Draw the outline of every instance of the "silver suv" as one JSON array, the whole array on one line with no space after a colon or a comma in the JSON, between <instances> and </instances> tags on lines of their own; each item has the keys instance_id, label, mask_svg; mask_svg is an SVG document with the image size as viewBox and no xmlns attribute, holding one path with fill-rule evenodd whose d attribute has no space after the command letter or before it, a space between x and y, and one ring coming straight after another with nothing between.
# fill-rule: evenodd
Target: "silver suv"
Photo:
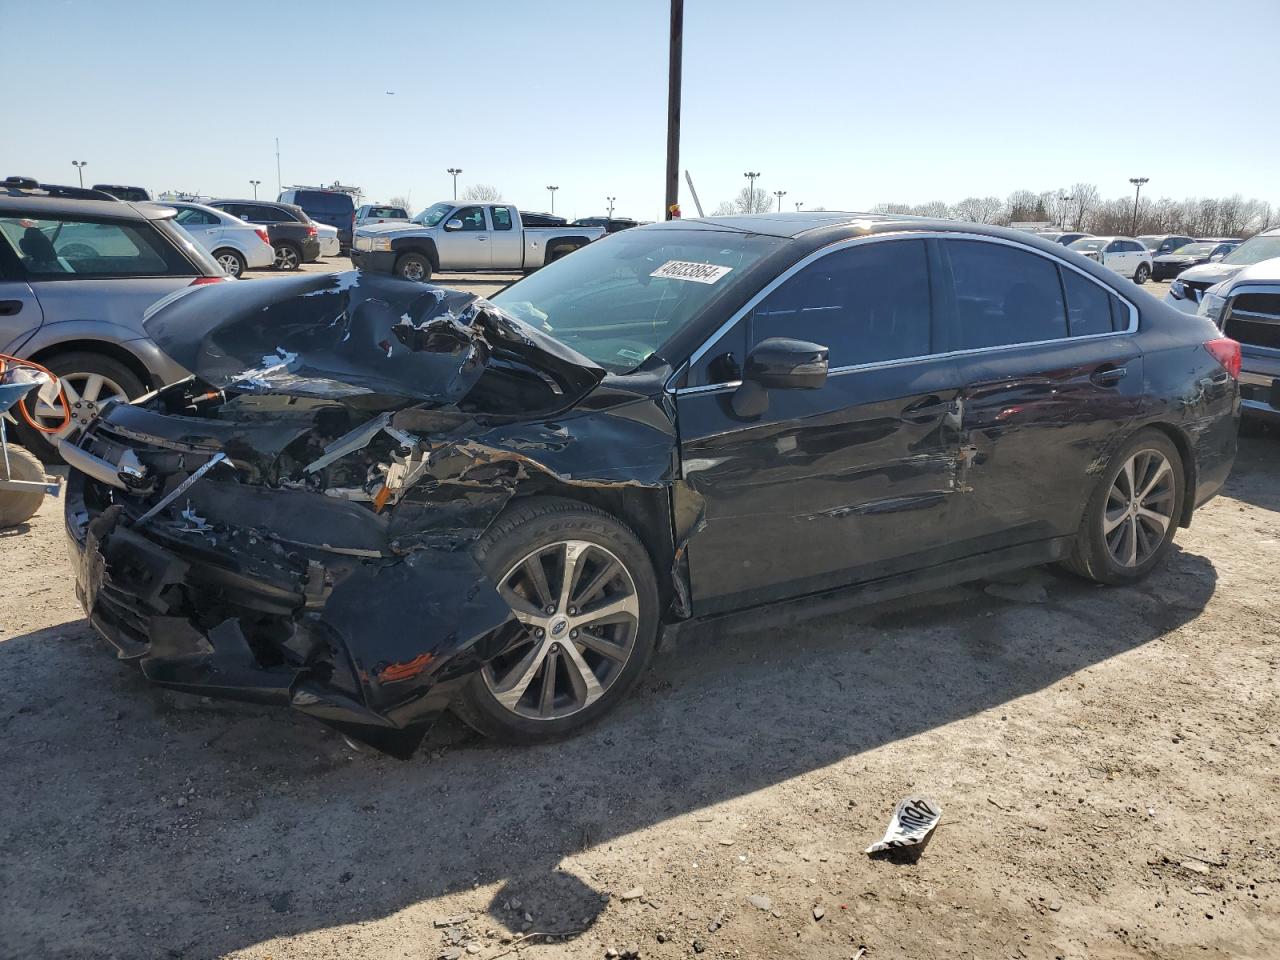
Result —
<instances>
[{"instance_id":1,"label":"silver suv","mask_svg":"<svg viewBox=\"0 0 1280 960\"><path fill-rule=\"evenodd\" d=\"M218 264L171 221L176 211L159 205L123 203L95 190L40 185L27 178L10 178L0 183L0 353L40 362L59 376L71 408L68 417L60 406L34 401L28 415L50 433L36 431L17 410L13 410L22 442L45 461L59 460L50 439L73 435L83 428L108 398L132 398L186 375L186 371L168 358L142 330L144 309L180 287L229 279Z\"/></svg>"}]
</instances>

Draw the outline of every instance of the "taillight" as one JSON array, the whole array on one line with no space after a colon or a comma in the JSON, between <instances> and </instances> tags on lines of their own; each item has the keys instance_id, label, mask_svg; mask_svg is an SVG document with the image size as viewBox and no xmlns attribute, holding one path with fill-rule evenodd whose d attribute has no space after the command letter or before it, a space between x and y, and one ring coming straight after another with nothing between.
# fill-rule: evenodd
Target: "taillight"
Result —
<instances>
[{"instance_id":1,"label":"taillight","mask_svg":"<svg viewBox=\"0 0 1280 960\"><path fill-rule=\"evenodd\" d=\"M318 231L314 225L310 225L307 229L307 236L312 237L317 236Z\"/></svg>"},{"instance_id":2,"label":"taillight","mask_svg":"<svg viewBox=\"0 0 1280 960\"><path fill-rule=\"evenodd\" d=\"M208 276L195 278L189 286L197 286L221 282L231 278L225 276Z\"/></svg>"},{"instance_id":3,"label":"taillight","mask_svg":"<svg viewBox=\"0 0 1280 960\"><path fill-rule=\"evenodd\" d=\"M1239 380L1242 365L1241 344L1232 339L1224 337L1203 343L1205 349L1217 360L1233 379Z\"/></svg>"},{"instance_id":4,"label":"taillight","mask_svg":"<svg viewBox=\"0 0 1280 960\"><path fill-rule=\"evenodd\" d=\"M255 232L260 239L266 244L270 245L269 235L267 230L264 226L255 228Z\"/></svg>"}]
</instances>

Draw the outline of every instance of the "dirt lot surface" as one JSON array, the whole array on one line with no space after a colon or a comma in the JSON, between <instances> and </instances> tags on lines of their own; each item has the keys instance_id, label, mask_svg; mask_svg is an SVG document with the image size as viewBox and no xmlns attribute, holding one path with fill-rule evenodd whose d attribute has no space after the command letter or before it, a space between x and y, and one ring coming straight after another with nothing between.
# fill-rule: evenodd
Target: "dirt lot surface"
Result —
<instances>
[{"instance_id":1,"label":"dirt lot surface","mask_svg":"<svg viewBox=\"0 0 1280 960\"><path fill-rule=\"evenodd\" d=\"M1227 492L1200 512L1164 567L1138 588L1106 590L1044 568L995 586L979 584L806 620L791 612L694 627L656 661L637 694L609 720L571 741L532 750L492 746L445 719L411 762L352 752L339 737L299 715L154 690L91 632L74 600L58 501L50 500L28 525L0 532L0 883L0 957L235 958L605 958L609 949L649 958L695 957L912 958L1276 958L1280 941L1280 683L1275 604L1280 564L1280 437L1245 440ZM895 802L922 793L943 806L942 823L916 862L871 860L861 850L881 835Z\"/></svg>"}]
</instances>

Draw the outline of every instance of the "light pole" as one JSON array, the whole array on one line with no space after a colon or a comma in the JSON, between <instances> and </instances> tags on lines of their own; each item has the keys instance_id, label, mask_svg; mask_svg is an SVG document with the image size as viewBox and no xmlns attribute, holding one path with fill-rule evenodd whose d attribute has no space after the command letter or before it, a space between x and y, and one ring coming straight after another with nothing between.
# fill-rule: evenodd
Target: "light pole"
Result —
<instances>
[{"instance_id":1,"label":"light pole","mask_svg":"<svg viewBox=\"0 0 1280 960\"><path fill-rule=\"evenodd\" d=\"M777 190L773 192L777 199L777 212L781 212L782 197L786 195L787 191L781 190Z\"/></svg>"},{"instance_id":2,"label":"light pole","mask_svg":"<svg viewBox=\"0 0 1280 960\"><path fill-rule=\"evenodd\" d=\"M83 188L83 167L88 165L86 161L77 161L73 160L72 163L77 169L80 187Z\"/></svg>"},{"instance_id":3,"label":"light pole","mask_svg":"<svg viewBox=\"0 0 1280 960\"><path fill-rule=\"evenodd\" d=\"M748 200L746 213L754 213L754 183L756 179L761 175L760 172L745 172L744 177L748 178L749 182Z\"/></svg>"},{"instance_id":4,"label":"light pole","mask_svg":"<svg viewBox=\"0 0 1280 960\"><path fill-rule=\"evenodd\" d=\"M453 198L456 203L457 197L457 176L463 172L461 168L447 168L446 172L452 176L453 180Z\"/></svg>"},{"instance_id":5,"label":"light pole","mask_svg":"<svg viewBox=\"0 0 1280 960\"><path fill-rule=\"evenodd\" d=\"M256 179L252 179L249 181L253 187L254 197L255 201L258 196L258 187L261 183L261 180Z\"/></svg>"},{"instance_id":6,"label":"light pole","mask_svg":"<svg viewBox=\"0 0 1280 960\"><path fill-rule=\"evenodd\" d=\"M803 205L803 202L795 202L795 208L798 213Z\"/></svg>"},{"instance_id":7,"label":"light pole","mask_svg":"<svg viewBox=\"0 0 1280 960\"><path fill-rule=\"evenodd\" d=\"M1060 204L1061 216L1061 227L1064 232L1066 231L1066 221L1067 211L1066 204L1074 200L1074 196L1061 195L1057 198Z\"/></svg>"},{"instance_id":8,"label":"light pole","mask_svg":"<svg viewBox=\"0 0 1280 960\"><path fill-rule=\"evenodd\" d=\"M614 204L617 197L611 196L606 197L609 205L608 208L608 215L609 219L612 219L614 210Z\"/></svg>"},{"instance_id":9,"label":"light pole","mask_svg":"<svg viewBox=\"0 0 1280 960\"><path fill-rule=\"evenodd\" d=\"M549 191L551 199L551 206L550 213L554 216L554 201L555 193L560 187L553 185L549 185L545 188Z\"/></svg>"},{"instance_id":10,"label":"light pole","mask_svg":"<svg viewBox=\"0 0 1280 960\"><path fill-rule=\"evenodd\" d=\"M1140 191L1142 186L1149 181L1149 177L1137 177L1133 178L1129 178L1129 182L1135 185L1135 198L1131 226L1130 236L1136 234L1136 219L1137 215Z\"/></svg>"}]
</instances>

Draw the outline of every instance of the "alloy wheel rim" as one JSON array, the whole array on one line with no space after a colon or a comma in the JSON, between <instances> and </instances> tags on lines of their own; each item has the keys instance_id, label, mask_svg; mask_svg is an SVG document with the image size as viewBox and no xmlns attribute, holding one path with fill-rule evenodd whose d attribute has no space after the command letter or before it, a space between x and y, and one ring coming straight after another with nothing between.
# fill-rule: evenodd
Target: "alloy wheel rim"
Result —
<instances>
[{"instance_id":1,"label":"alloy wheel rim","mask_svg":"<svg viewBox=\"0 0 1280 960\"><path fill-rule=\"evenodd\" d=\"M276 266L283 269L292 269L297 263L297 256L291 248L283 247L277 250L276 257Z\"/></svg>"},{"instance_id":2,"label":"alloy wheel rim","mask_svg":"<svg viewBox=\"0 0 1280 960\"><path fill-rule=\"evenodd\" d=\"M425 272L421 264L411 261L404 265L402 269L402 275L407 279L413 281L422 281L424 277Z\"/></svg>"},{"instance_id":3,"label":"alloy wheel rim","mask_svg":"<svg viewBox=\"0 0 1280 960\"><path fill-rule=\"evenodd\" d=\"M228 254L224 254L218 258L218 262L227 274L234 277L238 277L240 272L239 261L235 256Z\"/></svg>"},{"instance_id":4,"label":"alloy wheel rim","mask_svg":"<svg viewBox=\"0 0 1280 960\"><path fill-rule=\"evenodd\" d=\"M98 413L104 403L114 398L127 399L127 395L118 383L102 374L73 372L59 375L59 380L67 400L71 415L69 422L56 432L45 434L51 441L73 437L79 434ZM64 412L60 402L49 403L37 397L34 404L27 407L33 419L45 428L52 428L62 423Z\"/></svg>"},{"instance_id":5,"label":"alloy wheel rim","mask_svg":"<svg viewBox=\"0 0 1280 960\"><path fill-rule=\"evenodd\" d=\"M1164 455L1154 450L1143 450L1135 453L1127 460L1109 489L1102 522L1104 539L1112 559L1122 567L1135 568L1146 562L1162 544L1172 523L1176 488L1172 465Z\"/></svg>"},{"instance_id":6,"label":"alloy wheel rim","mask_svg":"<svg viewBox=\"0 0 1280 960\"><path fill-rule=\"evenodd\" d=\"M632 575L614 553L594 543L570 539L536 549L515 563L499 581L499 592L521 626L520 636L481 670L486 687L503 708L528 720L554 720L574 715L595 703L615 684L633 655L639 628L639 598Z\"/></svg>"}]
</instances>

